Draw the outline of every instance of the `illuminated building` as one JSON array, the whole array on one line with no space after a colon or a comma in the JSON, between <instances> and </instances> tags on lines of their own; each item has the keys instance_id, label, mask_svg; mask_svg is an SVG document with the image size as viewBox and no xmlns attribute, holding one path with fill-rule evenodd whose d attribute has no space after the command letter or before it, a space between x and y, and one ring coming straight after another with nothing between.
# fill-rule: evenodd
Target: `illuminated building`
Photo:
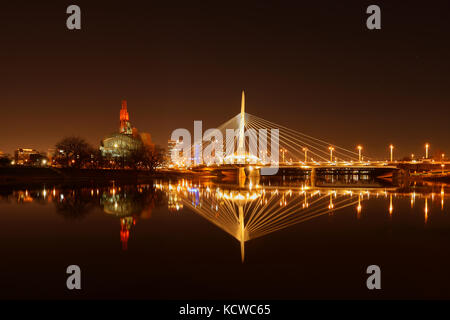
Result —
<instances>
[{"instance_id":1,"label":"illuminated building","mask_svg":"<svg viewBox=\"0 0 450 320\"><path fill-rule=\"evenodd\" d=\"M56 151L57 150L53 148L49 148L47 151L47 153L46 153L49 163L52 163L54 155Z\"/></svg>"},{"instance_id":2,"label":"illuminated building","mask_svg":"<svg viewBox=\"0 0 450 320\"><path fill-rule=\"evenodd\" d=\"M114 133L106 137L101 141L100 148L103 156L114 158L122 158L128 156L130 152L137 150L145 146L151 150L154 150L154 145L151 140L151 135L148 133L138 133L137 129L131 126L129 114L127 108L127 104L126 100L123 100L120 112L120 118L119 133Z\"/></svg>"},{"instance_id":3,"label":"illuminated building","mask_svg":"<svg viewBox=\"0 0 450 320\"><path fill-rule=\"evenodd\" d=\"M103 156L108 157L124 157L128 156L130 152L134 150L138 150L142 146L142 142L136 137L129 135L119 133L115 133L110 135L102 140L100 148Z\"/></svg>"},{"instance_id":4,"label":"illuminated building","mask_svg":"<svg viewBox=\"0 0 450 320\"><path fill-rule=\"evenodd\" d=\"M166 161L167 165L169 165L173 164L171 160L172 158L172 151L176 148L177 142L176 140L170 140L169 138L168 143L168 145L166 157Z\"/></svg>"},{"instance_id":5,"label":"illuminated building","mask_svg":"<svg viewBox=\"0 0 450 320\"><path fill-rule=\"evenodd\" d=\"M46 160L46 157L37 151L37 150L29 148L18 148L14 153L14 158L15 164L22 165L41 165L42 161Z\"/></svg>"}]
</instances>

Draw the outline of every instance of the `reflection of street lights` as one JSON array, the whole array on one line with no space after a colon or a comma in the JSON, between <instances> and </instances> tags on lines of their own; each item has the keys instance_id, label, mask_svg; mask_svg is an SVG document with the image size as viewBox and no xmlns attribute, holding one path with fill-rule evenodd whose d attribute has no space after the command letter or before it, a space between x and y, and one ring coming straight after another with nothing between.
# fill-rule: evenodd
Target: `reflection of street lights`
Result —
<instances>
[{"instance_id":1,"label":"reflection of street lights","mask_svg":"<svg viewBox=\"0 0 450 320\"><path fill-rule=\"evenodd\" d=\"M428 159L428 155L429 145L427 142L425 145L426 152L425 159Z\"/></svg>"},{"instance_id":2,"label":"reflection of street lights","mask_svg":"<svg viewBox=\"0 0 450 320\"><path fill-rule=\"evenodd\" d=\"M307 162L307 155L308 149L305 147L302 149L305 155L305 165Z\"/></svg>"},{"instance_id":3,"label":"reflection of street lights","mask_svg":"<svg viewBox=\"0 0 450 320\"><path fill-rule=\"evenodd\" d=\"M393 211L394 207L393 209L392 194L390 194L390 199L389 210L389 214L392 215Z\"/></svg>"},{"instance_id":4,"label":"reflection of street lights","mask_svg":"<svg viewBox=\"0 0 450 320\"><path fill-rule=\"evenodd\" d=\"M361 150L362 152L362 147L363 146L359 145L357 147L359 154L359 162L361 162L362 157Z\"/></svg>"},{"instance_id":5,"label":"reflection of street lights","mask_svg":"<svg viewBox=\"0 0 450 320\"><path fill-rule=\"evenodd\" d=\"M389 146L390 150L390 161L393 162L393 151L394 147L392 144Z\"/></svg>"},{"instance_id":6,"label":"reflection of street lights","mask_svg":"<svg viewBox=\"0 0 450 320\"><path fill-rule=\"evenodd\" d=\"M362 209L361 202L361 194L359 194L358 197L357 215L358 220L360 218L360 214Z\"/></svg>"},{"instance_id":7,"label":"reflection of street lights","mask_svg":"<svg viewBox=\"0 0 450 320\"><path fill-rule=\"evenodd\" d=\"M330 150L330 162L334 161L332 160L333 156L333 153L334 147L330 146L328 149Z\"/></svg>"}]
</instances>

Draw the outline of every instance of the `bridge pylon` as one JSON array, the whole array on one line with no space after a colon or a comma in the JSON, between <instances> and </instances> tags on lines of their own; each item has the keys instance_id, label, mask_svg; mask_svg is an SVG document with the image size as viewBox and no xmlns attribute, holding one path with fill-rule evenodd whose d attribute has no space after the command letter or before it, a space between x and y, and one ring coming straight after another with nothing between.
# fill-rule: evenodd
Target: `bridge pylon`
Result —
<instances>
[{"instance_id":1,"label":"bridge pylon","mask_svg":"<svg viewBox=\"0 0 450 320\"><path fill-rule=\"evenodd\" d=\"M239 125L238 144L237 153L238 159L244 159L244 164L245 162L245 93L242 89L241 106L240 121Z\"/></svg>"}]
</instances>

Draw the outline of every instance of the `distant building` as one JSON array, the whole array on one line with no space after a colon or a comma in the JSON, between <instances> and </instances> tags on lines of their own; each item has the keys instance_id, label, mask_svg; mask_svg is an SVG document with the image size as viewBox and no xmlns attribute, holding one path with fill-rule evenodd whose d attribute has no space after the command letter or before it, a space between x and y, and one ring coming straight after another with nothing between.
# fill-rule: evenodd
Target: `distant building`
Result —
<instances>
[{"instance_id":1,"label":"distant building","mask_svg":"<svg viewBox=\"0 0 450 320\"><path fill-rule=\"evenodd\" d=\"M18 148L14 153L14 160L15 164L20 165L37 165L46 164L47 160L46 156L41 154L41 153L34 149L28 148Z\"/></svg>"},{"instance_id":2,"label":"distant building","mask_svg":"<svg viewBox=\"0 0 450 320\"><path fill-rule=\"evenodd\" d=\"M169 165L173 164L171 160L172 158L172 150L174 150L177 146L177 141L175 140L168 140L168 146L166 155L166 159L165 160L167 165Z\"/></svg>"},{"instance_id":3,"label":"distant building","mask_svg":"<svg viewBox=\"0 0 450 320\"><path fill-rule=\"evenodd\" d=\"M1 167L11 164L11 160L9 156L9 154L5 154L4 152L0 151L0 167ZM13 161L12 163L14 163Z\"/></svg>"},{"instance_id":4,"label":"distant building","mask_svg":"<svg viewBox=\"0 0 450 320\"><path fill-rule=\"evenodd\" d=\"M139 133L137 129L131 126L129 114L127 108L127 101L123 100L121 105L120 116L119 132L111 134L102 140L100 146L100 150L103 156L107 157L116 158L126 157L131 152L145 146L154 151L154 145L151 140L151 135L148 133Z\"/></svg>"},{"instance_id":5,"label":"distant building","mask_svg":"<svg viewBox=\"0 0 450 320\"><path fill-rule=\"evenodd\" d=\"M49 163L52 163L53 162L53 158L55 154L56 150L55 148L49 148L47 151L46 155L49 161Z\"/></svg>"},{"instance_id":6,"label":"distant building","mask_svg":"<svg viewBox=\"0 0 450 320\"><path fill-rule=\"evenodd\" d=\"M134 150L138 150L142 146L142 142L138 138L131 135L124 134L120 133L115 133L108 136L102 140L100 147L103 156L115 158L116 157L126 157L130 152Z\"/></svg>"}]
</instances>

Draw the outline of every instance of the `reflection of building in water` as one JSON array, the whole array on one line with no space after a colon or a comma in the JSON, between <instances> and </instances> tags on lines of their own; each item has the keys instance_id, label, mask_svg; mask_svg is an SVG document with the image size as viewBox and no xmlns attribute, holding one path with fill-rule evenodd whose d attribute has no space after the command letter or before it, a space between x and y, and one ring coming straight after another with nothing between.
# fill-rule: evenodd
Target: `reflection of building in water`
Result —
<instances>
[{"instance_id":1,"label":"reflection of building in water","mask_svg":"<svg viewBox=\"0 0 450 320\"><path fill-rule=\"evenodd\" d=\"M183 208L183 204L181 200L176 192L169 191L168 196L168 200L167 198L168 203L168 207L169 211L178 211L182 209Z\"/></svg>"},{"instance_id":2,"label":"reflection of building in water","mask_svg":"<svg viewBox=\"0 0 450 320\"><path fill-rule=\"evenodd\" d=\"M132 225L133 227L136 223L136 221L134 217L123 217L125 218L121 218L121 227L120 236L123 250L127 250L129 236Z\"/></svg>"},{"instance_id":3,"label":"reflection of building in water","mask_svg":"<svg viewBox=\"0 0 450 320\"><path fill-rule=\"evenodd\" d=\"M125 251L128 246L128 241L131 229L136 223L138 217L142 219L147 219L151 217L152 210L155 206L153 197L150 192L150 185L139 185L135 186L128 186L118 187L114 186L103 192L99 202L103 207L103 212L114 215L120 218L121 227L120 234L120 238L122 243L122 247Z\"/></svg>"},{"instance_id":4,"label":"reflection of building in water","mask_svg":"<svg viewBox=\"0 0 450 320\"><path fill-rule=\"evenodd\" d=\"M363 201L373 198L382 200L386 210L379 213L389 217L405 211L396 209L403 207L396 203L397 199L406 199L412 208L418 207L426 224L433 224L433 217L444 210L446 201L450 198L450 184L432 184L424 183L406 187L389 189L385 188L337 188L333 189L319 188L311 188L300 183L281 186L271 186L252 183L242 188L231 185L216 185L209 183L205 184L183 180L173 183L157 182L154 187L166 193L170 210L180 210L187 207L223 230L240 242L243 259L245 242L337 210L354 205L356 217L361 217L363 210ZM131 229L139 219L149 218L159 197L148 184L107 188L66 188L42 187L38 189L14 188L1 190L0 197L1 202L14 202L18 204L37 203L45 205L51 203L55 205L57 213L67 218L82 219L92 209L101 206L104 212L120 218L120 236L122 247L126 249Z\"/></svg>"},{"instance_id":5,"label":"reflection of building in water","mask_svg":"<svg viewBox=\"0 0 450 320\"><path fill-rule=\"evenodd\" d=\"M17 202L20 203L26 203L33 202L34 199L28 191L29 190L24 190L26 191L18 191L16 194L17 198Z\"/></svg>"},{"instance_id":6,"label":"reflection of building in water","mask_svg":"<svg viewBox=\"0 0 450 320\"><path fill-rule=\"evenodd\" d=\"M137 219L148 219L152 216L152 211L160 198L154 191L153 187L146 184L106 188L69 188L63 189L51 188L31 189L33 190L24 189L12 190L7 193L0 193L0 201L14 201L18 204L32 203L38 203L43 204L52 203L55 205L57 213L69 219L82 219L94 208L100 206L104 212L120 218L120 237L123 249L126 249L131 229L136 223ZM183 205L178 202L178 206Z\"/></svg>"}]
</instances>

